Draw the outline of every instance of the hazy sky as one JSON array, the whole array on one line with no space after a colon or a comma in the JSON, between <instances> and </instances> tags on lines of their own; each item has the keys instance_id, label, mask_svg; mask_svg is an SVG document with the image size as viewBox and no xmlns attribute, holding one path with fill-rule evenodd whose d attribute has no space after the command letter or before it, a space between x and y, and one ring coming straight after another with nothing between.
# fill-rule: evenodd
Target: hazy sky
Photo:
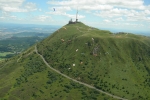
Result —
<instances>
[{"instance_id":1,"label":"hazy sky","mask_svg":"<svg viewBox=\"0 0 150 100\"><path fill-rule=\"evenodd\" d=\"M78 19L88 25L98 27L105 28L129 30L144 31L149 31L150 29L150 0L0 0L0 23L4 22L32 24L38 24L59 25L65 25L72 18L74 21L75 19L76 10L78 9L79 11Z\"/></svg>"}]
</instances>

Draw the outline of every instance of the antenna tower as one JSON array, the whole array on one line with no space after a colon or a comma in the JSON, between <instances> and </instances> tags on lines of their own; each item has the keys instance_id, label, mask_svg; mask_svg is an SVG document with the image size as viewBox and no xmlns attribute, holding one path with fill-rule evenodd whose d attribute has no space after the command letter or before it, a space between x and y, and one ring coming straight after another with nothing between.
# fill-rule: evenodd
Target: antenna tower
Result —
<instances>
[{"instance_id":1,"label":"antenna tower","mask_svg":"<svg viewBox=\"0 0 150 100\"><path fill-rule=\"evenodd\" d=\"M78 22L78 17L77 19L78 15L78 10L77 8L76 18L76 22Z\"/></svg>"}]
</instances>

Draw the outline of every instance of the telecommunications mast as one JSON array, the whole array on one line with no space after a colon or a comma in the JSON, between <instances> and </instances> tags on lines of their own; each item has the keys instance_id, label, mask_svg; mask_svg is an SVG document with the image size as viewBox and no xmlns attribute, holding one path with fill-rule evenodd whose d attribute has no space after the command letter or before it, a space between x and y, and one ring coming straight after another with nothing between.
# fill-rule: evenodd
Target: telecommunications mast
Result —
<instances>
[{"instance_id":1,"label":"telecommunications mast","mask_svg":"<svg viewBox=\"0 0 150 100\"><path fill-rule=\"evenodd\" d=\"M78 17L77 19L78 15L78 10L77 8L76 18L76 22L78 22Z\"/></svg>"}]
</instances>

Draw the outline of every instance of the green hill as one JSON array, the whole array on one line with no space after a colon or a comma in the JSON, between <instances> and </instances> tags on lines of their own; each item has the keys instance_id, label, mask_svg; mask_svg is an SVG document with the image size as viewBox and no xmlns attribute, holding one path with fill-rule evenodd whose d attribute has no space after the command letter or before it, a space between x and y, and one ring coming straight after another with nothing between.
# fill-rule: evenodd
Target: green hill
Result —
<instances>
[{"instance_id":1,"label":"green hill","mask_svg":"<svg viewBox=\"0 0 150 100\"><path fill-rule=\"evenodd\" d=\"M119 97L127 99L140 100L146 100L150 99L150 42L150 38L144 36L140 36L132 34L123 33L117 34L113 34L109 31L101 30L91 27L87 26L81 23L72 24L66 25L55 32L50 36L41 42L37 44L37 50L41 57L35 51L35 45L22 54L15 57L2 62L0 62L0 97L3 99L15 100L20 99L31 99L42 100L46 99L55 100L105 100L116 99ZM66 75L71 78L89 85L96 88L92 89L83 84L81 84L75 81L62 76ZM47 67L46 62L54 68L59 71L57 72L51 68ZM42 56L47 61L43 62ZM112 98L112 95L117 96L117 97ZM60 71L63 75L59 74Z\"/></svg>"}]
</instances>

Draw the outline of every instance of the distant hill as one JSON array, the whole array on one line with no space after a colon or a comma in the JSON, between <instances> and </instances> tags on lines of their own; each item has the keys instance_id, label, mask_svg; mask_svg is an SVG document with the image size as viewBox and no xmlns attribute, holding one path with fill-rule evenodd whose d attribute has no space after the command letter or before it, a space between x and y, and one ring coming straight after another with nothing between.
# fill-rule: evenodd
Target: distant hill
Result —
<instances>
[{"instance_id":1,"label":"distant hill","mask_svg":"<svg viewBox=\"0 0 150 100\"><path fill-rule=\"evenodd\" d=\"M62 26L52 25L41 25L25 24L21 24L5 23L0 23L0 40L8 38L15 36L16 37L29 37L34 36L45 37L51 34L60 28Z\"/></svg>"},{"instance_id":2,"label":"distant hill","mask_svg":"<svg viewBox=\"0 0 150 100\"><path fill-rule=\"evenodd\" d=\"M142 100L149 100L150 98L150 39L149 37L131 34L125 33L114 34L109 31L97 29L83 24L80 22L75 24L69 24L64 26L45 39L34 46L33 46L23 53L19 55L7 60L0 63L0 97L3 99L15 100L18 99L32 99L41 100L45 99L56 100L110 100L121 98L123 99ZM89 85L80 84L75 81L76 80L82 82ZM52 68L45 65L52 65ZM35 51L37 46L37 52ZM114 96L112 99L112 94Z\"/></svg>"}]
</instances>

